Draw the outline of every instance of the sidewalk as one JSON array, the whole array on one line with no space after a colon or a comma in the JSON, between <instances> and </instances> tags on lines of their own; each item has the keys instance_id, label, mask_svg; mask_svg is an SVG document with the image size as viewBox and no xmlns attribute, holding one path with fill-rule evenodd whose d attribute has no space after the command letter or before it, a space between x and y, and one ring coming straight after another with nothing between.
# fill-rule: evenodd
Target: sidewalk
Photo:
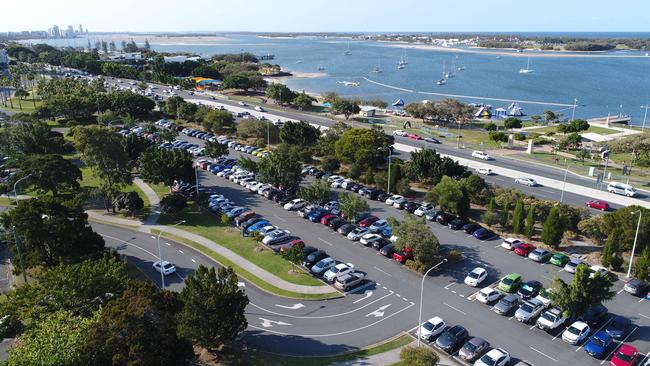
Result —
<instances>
[{"instance_id":1,"label":"sidewalk","mask_svg":"<svg viewBox=\"0 0 650 366\"><path fill-rule=\"evenodd\" d=\"M397 364L400 360L400 352L403 347L401 347L382 353L351 361L336 363L329 366L389 366ZM459 364L452 360L441 352L436 352L440 358L440 362L437 363L437 366L455 366ZM414 341L407 346L417 346L417 341Z\"/></svg>"},{"instance_id":2,"label":"sidewalk","mask_svg":"<svg viewBox=\"0 0 650 366\"><path fill-rule=\"evenodd\" d=\"M264 269L256 265L228 249L211 240L196 234L174 227L156 224L160 215L160 202L155 192L144 182L137 178L133 180L143 191L149 199L151 207L151 212L147 218L142 222L137 220L129 219L107 215L97 211L86 211L90 219L100 222L110 223L125 226L131 226L143 232L151 233L152 230L165 230L166 233L198 243L202 245L235 263L258 278L283 290L297 293L308 294L325 294L334 292L333 288L327 285L317 286L310 286L294 284L278 277Z\"/></svg>"}]
</instances>

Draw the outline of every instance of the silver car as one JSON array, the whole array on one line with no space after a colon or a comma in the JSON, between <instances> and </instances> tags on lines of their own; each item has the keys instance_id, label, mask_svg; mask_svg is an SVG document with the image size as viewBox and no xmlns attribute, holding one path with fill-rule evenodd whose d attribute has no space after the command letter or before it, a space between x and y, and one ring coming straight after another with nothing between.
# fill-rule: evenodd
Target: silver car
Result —
<instances>
[{"instance_id":1,"label":"silver car","mask_svg":"<svg viewBox=\"0 0 650 366\"><path fill-rule=\"evenodd\" d=\"M526 323L537 317L542 311L545 307L541 301L537 299L532 299L520 305L519 309L515 313L515 318L520 321Z\"/></svg>"},{"instance_id":2,"label":"silver car","mask_svg":"<svg viewBox=\"0 0 650 366\"><path fill-rule=\"evenodd\" d=\"M352 241L356 241L360 240L361 237L366 234L370 232L368 228L362 228L360 227L355 229L352 232L348 233L347 238L348 239Z\"/></svg>"}]
</instances>

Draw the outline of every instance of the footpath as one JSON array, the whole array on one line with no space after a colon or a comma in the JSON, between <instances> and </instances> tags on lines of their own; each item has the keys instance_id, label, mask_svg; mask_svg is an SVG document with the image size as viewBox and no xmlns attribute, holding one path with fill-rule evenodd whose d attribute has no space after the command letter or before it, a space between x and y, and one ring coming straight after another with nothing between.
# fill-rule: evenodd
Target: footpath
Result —
<instances>
[{"instance_id":1,"label":"footpath","mask_svg":"<svg viewBox=\"0 0 650 366\"><path fill-rule=\"evenodd\" d=\"M355 360L331 364L330 366L390 366L398 364L400 361L400 355L401 349L406 346L403 346L385 352L362 358ZM453 360L443 353L436 351L440 359L440 361L435 365L440 366L456 366L460 364ZM414 341L407 346L417 346L417 341ZM424 347L428 347L425 344Z\"/></svg>"},{"instance_id":2,"label":"footpath","mask_svg":"<svg viewBox=\"0 0 650 366\"><path fill-rule=\"evenodd\" d=\"M324 285L320 286L309 286L294 284L284 280L251 262L232 251L224 247L213 241L201 236L175 227L171 227L163 225L156 225L160 215L160 201L157 195L148 185L138 178L134 178L134 182L144 193L147 197L150 203L150 214L144 221L140 221L112 216L96 211L86 211L90 219L102 223L114 224L124 226L128 226L143 232L150 233L155 230L160 231L164 230L165 232L178 237L198 243L215 252L240 266L245 270L262 280L286 291L305 294L323 294L332 293L333 289L329 286Z\"/></svg>"}]
</instances>

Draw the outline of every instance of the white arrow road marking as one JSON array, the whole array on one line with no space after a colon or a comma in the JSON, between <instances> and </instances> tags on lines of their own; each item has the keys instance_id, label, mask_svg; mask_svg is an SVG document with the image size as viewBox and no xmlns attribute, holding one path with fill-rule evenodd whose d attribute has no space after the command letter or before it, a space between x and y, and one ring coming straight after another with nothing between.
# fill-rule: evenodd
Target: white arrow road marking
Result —
<instances>
[{"instance_id":1,"label":"white arrow road marking","mask_svg":"<svg viewBox=\"0 0 650 366\"><path fill-rule=\"evenodd\" d=\"M261 324L264 328L268 328L273 326L273 324L280 325L290 326L291 324L280 321L276 321L270 320L263 318L258 318L263 321L262 322Z\"/></svg>"},{"instance_id":2,"label":"white arrow road marking","mask_svg":"<svg viewBox=\"0 0 650 366\"><path fill-rule=\"evenodd\" d=\"M372 296L373 292L374 291L367 290L365 291L365 295L364 297L354 301L353 304L355 304L368 298Z\"/></svg>"},{"instance_id":3,"label":"white arrow road marking","mask_svg":"<svg viewBox=\"0 0 650 366\"><path fill-rule=\"evenodd\" d=\"M277 304L274 306L278 307L292 310L296 310L305 307L302 303L298 303L290 306L281 305Z\"/></svg>"},{"instance_id":4,"label":"white arrow road marking","mask_svg":"<svg viewBox=\"0 0 650 366\"><path fill-rule=\"evenodd\" d=\"M383 311L385 310L393 304L387 304L389 305L385 305L370 313L365 316L368 317L372 316L376 317L383 317L385 312Z\"/></svg>"}]
</instances>

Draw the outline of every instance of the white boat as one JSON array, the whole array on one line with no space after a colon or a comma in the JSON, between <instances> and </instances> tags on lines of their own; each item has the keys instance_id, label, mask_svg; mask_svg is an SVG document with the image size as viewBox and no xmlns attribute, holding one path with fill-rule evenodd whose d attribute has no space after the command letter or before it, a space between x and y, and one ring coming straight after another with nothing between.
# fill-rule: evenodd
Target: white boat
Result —
<instances>
[{"instance_id":1,"label":"white boat","mask_svg":"<svg viewBox=\"0 0 650 366\"><path fill-rule=\"evenodd\" d=\"M340 81L336 82L345 86L351 86L356 87L360 86L360 84L359 82L347 81Z\"/></svg>"},{"instance_id":2,"label":"white boat","mask_svg":"<svg viewBox=\"0 0 650 366\"><path fill-rule=\"evenodd\" d=\"M345 57L346 56L352 55L351 54L349 43L349 40L347 43L347 49L344 53Z\"/></svg>"},{"instance_id":3,"label":"white boat","mask_svg":"<svg viewBox=\"0 0 650 366\"><path fill-rule=\"evenodd\" d=\"M435 83L438 85L445 85L446 83L446 70L445 63L443 60L443 70L442 74L444 76Z\"/></svg>"},{"instance_id":4,"label":"white boat","mask_svg":"<svg viewBox=\"0 0 650 366\"><path fill-rule=\"evenodd\" d=\"M405 65L401 64L398 64L397 69L400 70L405 68Z\"/></svg>"},{"instance_id":5,"label":"white boat","mask_svg":"<svg viewBox=\"0 0 650 366\"><path fill-rule=\"evenodd\" d=\"M523 68L519 70L520 75L521 74L526 74L531 73L535 70L530 69L530 56L528 56L528 59L526 68Z\"/></svg>"},{"instance_id":6,"label":"white boat","mask_svg":"<svg viewBox=\"0 0 650 366\"><path fill-rule=\"evenodd\" d=\"M303 61L302 60L298 60L294 63L299 64L301 64Z\"/></svg>"},{"instance_id":7,"label":"white boat","mask_svg":"<svg viewBox=\"0 0 650 366\"><path fill-rule=\"evenodd\" d=\"M451 66L449 71L445 73L445 78L447 79L455 77L455 76L454 72L453 72L455 68L454 63L454 59L452 56L452 59Z\"/></svg>"},{"instance_id":8,"label":"white boat","mask_svg":"<svg viewBox=\"0 0 650 366\"><path fill-rule=\"evenodd\" d=\"M325 69L325 67L323 65L319 65L318 67L318 71L324 71Z\"/></svg>"},{"instance_id":9,"label":"white boat","mask_svg":"<svg viewBox=\"0 0 650 366\"><path fill-rule=\"evenodd\" d=\"M378 63L372 71L374 73L382 73L381 64L381 60L379 57L378 62Z\"/></svg>"},{"instance_id":10,"label":"white boat","mask_svg":"<svg viewBox=\"0 0 650 366\"><path fill-rule=\"evenodd\" d=\"M398 65L401 66L407 65L408 64L408 60L405 55L404 51L403 51L399 61L398 60Z\"/></svg>"}]
</instances>

